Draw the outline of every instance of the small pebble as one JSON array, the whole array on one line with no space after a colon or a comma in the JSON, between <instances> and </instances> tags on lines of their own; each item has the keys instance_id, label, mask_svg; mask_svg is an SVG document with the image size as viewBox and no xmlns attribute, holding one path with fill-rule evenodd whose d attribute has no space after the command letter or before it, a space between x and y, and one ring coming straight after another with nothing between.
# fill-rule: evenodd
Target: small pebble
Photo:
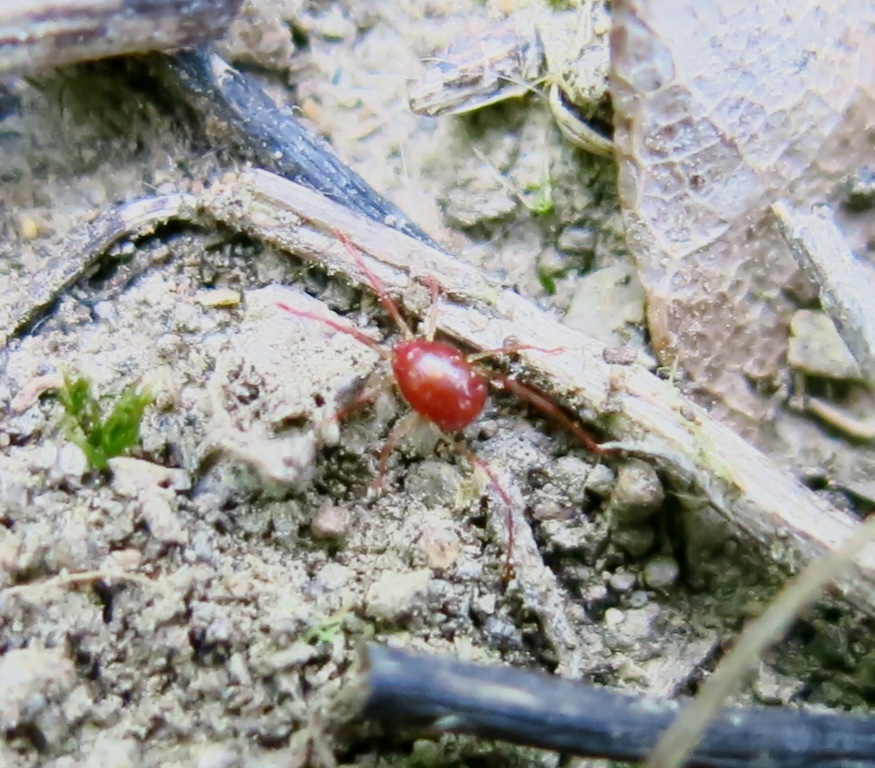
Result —
<instances>
[{"instance_id":1,"label":"small pebble","mask_svg":"<svg viewBox=\"0 0 875 768\"><path fill-rule=\"evenodd\" d=\"M563 506L554 498L549 497L539 499L533 503L531 513L534 520L541 521L567 520L573 518L573 511Z\"/></svg>"},{"instance_id":2,"label":"small pebble","mask_svg":"<svg viewBox=\"0 0 875 768\"><path fill-rule=\"evenodd\" d=\"M195 297L195 301L205 307L210 308L230 308L238 306L241 302L242 298L240 292L232 289L222 288L205 291L201 291Z\"/></svg>"},{"instance_id":3,"label":"small pebble","mask_svg":"<svg viewBox=\"0 0 875 768\"><path fill-rule=\"evenodd\" d=\"M609 581L609 585L614 592L623 593L630 592L635 586L637 582L637 575L631 572L621 572L612 574Z\"/></svg>"},{"instance_id":4,"label":"small pebble","mask_svg":"<svg viewBox=\"0 0 875 768\"><path fill-rule=\"evenodd\" d=\"M615 545L619 547L633 557L641 557L647 553L653 546L655 538L655 534L652 528L648 526L631 526L617 530L612 533L612 540Z\"/></svg>"},{"instance_id":5,"label":"small pebble","mask_svg":"<svg viewBox=\"0 0 875 768\"><path fill-rule=\"evenodd\" d=\"M134 548L128 548L115 551L109 554L106 560L107 567L110 569L125 570L132 570L136 568L141 564L143 557L142 552Z\"/></svg>"},{"instance_id":6,"label":"small pebble","mask_svg":"<svg viewBox=\"0 0 875 768\"><path fill-rule=\"evenodd\" d=\"M478 596L474 601L473 608L481 614L485 616L489 616L494 614L496 609L496 595L492 593L489 593Z\"/></svg>"},{"instance_id":7,"label":"small pebble","mask_svg":"<svg viewBox=\"0 0 875 768\"><path fill-rule=\"evenodd\" d=\"M311 533L318 538L339 540L346 537L350 522L350 511L347 507L326 502L317 512L310 524Z\"/></svg>"},{"instance_id":8,"label":"small pebble","mask_svg":"<svg viewBox=\"0 0 875 768\"><path fill-rule=\"evenodd\" d=\"M632 592L628 599L627 604L630 609L640 609L647 605L650 601L650 595L645 590L637 590Z\"/></svg>"},{"instance_id":9,"label":"small pebble","mask_svg":"<svg viewBox=\"0 0 875 768\"><path fill-rule=\"evenodd\" d=\"M845 182L845 205L851 212L864 212L870 210L875 202L875 169L864 167L856 170Z\"/></svg>"},{"instance_id":10,"label":"small pebble","mask_svg":"<svg viewBox=\"0 0 875 768\"><path fill-rule=\"evenodd\" d=\"M625 619L625 615L623 611L616 608L612 607L605 610L604 619L606 626L611 627L615 627L622 623Z\"/></svg>"},{"instance_id":11,"label":"small pebble","mask_svg":"<svg viewBox=\"0 0 875 768\"><path fill-rule=\"evenodd\" d=\"M26 482L26 475L23 469L19 472L17 466L13 465L8 468L0 466L0 509L3 509L6 516L13 516L20 511L26 509L30 502L30 494Z\"/></svg>"},{"instance_id":12,"label":"small pebble","mask_svg":"<svg viewBox=\"0 0 875 768\"><path fill-rule=\"evenodd\" d=\"M365 611L367 616L376 620L395 622L413 613L416 607L423 604L431 574L430 569L402 572L385 572L367 590Z\"/></svg>"},{"instance_id":13,"label":"small pebble","mask_svg":"<svg viewBox=\"0 0 875 768\"><path fill-rule=\"evenodd\" d=\"M311 585L316 593L337 592L347 586L353 577L351 569L339 563L333 562L329 562L318 571L312 580Z\"/></svg>"},{"instance_id":14,"label":"small pebble","mask_svg":"<svg viewBox=\"0 0 875 768\"><path fill-rule=\"evenodd\" d=\"M838 332L831 318L822 312L807 310L800 310L794 313L790 323L790 336L788 346L788 361L792 368L811 375L843 380L861 380L861 374L858 364Z\"/></svg>"},{"instance_id":15,"label":"small pebble","mask_svg":"<svg viewBox=\"0 0 875 768\"><path fill-rule=\"evenodd\" d=\"M422 551L430 567L437 570L445 570L451 567L457 560L461 550L461 544L458 536L451 528L445 525L433 524L426 524L423 528L419 544Z\"/></svg>"},{"instance_id":16,"label":"small pebble","mask_svg":"<svg viewBox=\"0 0 875 768\"><path fill-rule=\"evenodd\" d=\"M524 647L524 642L521 630L512 622L505 619L494 616L490 616L484 624L484 632L492 644L500 648L507 649L519 649Z\"/></svg>"},{"instance_id":17,"label":"small pebble","mask_svg":"<svg viewBox=\"0 0 875 768\"><path fill-rule=\"evenodd\" d=\"M317 656L319 652L314 646L303 641L299 641L292 644L290 647L272 654L268 659L268 663L271 669L275 671L280 671L300 667L307 663Z\"/></svg>"},{"instance_id":18,"label":"small pebble","mask_svg":"<svg viewBox=\"0 0 875 768\"><path fill-rule=\"evenodd\" d=\"M605 601L608 597L608 591L604 584L593 584L582 590L581 595L583 602L588 603L595 603Z\"/></svg>"},{"instance_id":19,"label":"small pebble","mask_svg":"<svg viewBox=\"0 0 875 768\"><path fill-rule=\"evenodd\" d=\"M643 573L643 579L646 585L650 588L659 591L666 591L675 584L679 575L679 567L677 562L673 557L661 555L653 558L645 565Z\"/></svg>"},{"instance_id":20,"label":"small pebble","mask_svg":"<svg viewBox=\"0 0 875 768\"><path fill-rule=\"evenodd\" d=\"M0 658L0 727L6 732L42 721L55 703L63 701L76 684L77 678L75 669L65 650L57 648L44 649L39 647L11 649Z\"/></svg>"},{"instance_id":21,"label":"small pebble","mask_svg":"<svg viewBox=\"0 0 875 768\"><path fill-rule=\"evenodd\" d=\"M142 502L140 516L147 526L152 536L159 541L165 544L176 544L183 545L188 543L188 531L183 525L176 513L175 507L167 498L157 493L146 496Z\"/></svg>"},{"instance_id":22,"label":"small pebble","mask_svg":"<svg viewBox=\"0 0 875 768\"><path fill-rule=\"evenodd\" d=\"M624 266L613 266L591 271L576 281L575 293L570 302L564 321L569 326L596 338L609 346L618 346L622 344L626 326L644 323L644 292L633 270Z\"/></svg>"},{"instance_id":23,"label":"small pebble","mask_svg":"<svg viewBox=\"0 0 875 768\"><path fill-rule=\"evenodd\" d=\"M446 759L441 749L441 745L433 740L420 739L414 742L411 752L411 764L416 765L440 765Z\"/></svg>"},{"instance_id":24,"label":"small pebble","mask_svg":"<svg viewBox=\"0 0 875 768\"><path fill-rule=\"evenodd\" d=\"M423 503L431 507L440 505L450 507L455 506L461 492L462 475L456 467L445 461L427 460L420 463L409 471L405 484L405 491L414 498L421 499Z\"/></svg>"},{"instance_id":25,"label":"small pebble","mask_svg":"<svg viewBox=\"0 0 875 768\"><path fill-rule=\"evenodd\" d=\"M560 251L572 253L590 253L595 250L597 239L596 228L589 226L571 226L565 228L559 235L557 242L557 247Z\"/></svg>"},{"instance_id":26,"label":"small pebble","mask_svg":"<svg viewBox=\"0 0 875 768\"><path fill-rule=\"evenodd\" d=\"M237 684L247 686L252 685L252 678L249 672L244 654L238 652L231 655L227 664L227 669L230 676Z\"/></svg>"},{"instance_id":27,"label":"small pebble","mask_svg":"<svg viewBox=\"0 0 875 768\"><path fill-rule=\"evenodd\" d=\"M37 219L25 214L24 214L19 217L18 228L20 235L23 240L33 240L40 236L41 226Z\"/></svg>"},{"instance_id":28,"label":"small pebble","mask_svg":"<svg viewBox=\"0 0 875 768\"><path fill-rule=\"evenodd\" d=\"M583 506L587 490L591 489L592 483L590 478L595 474L602 476L601 467L593 467L581 458L574 456L564 456L557 459L552 469L552 479L555 484L567 497L570 502L577 506ZM604 482L603 477L596 476L596 483ZM613 480L612 474L609 481Z\"/></svg>"},{"instance_id":29,"label":"small pebble","mask_svg":"<svg viewBox=\"0 0 875 768\"><path fill-rule=\"evenodd\" d=\"M196 752L196 760L195 764L196 768L236 768L240 764L238 755L235 751L224 745L216 743L214 744L199 745Z\"/></svg>"},{"instance_id":30,"label":"small pebble","mask_svg":"<svg viewBox=\"0 0 875 768\"><path fill-rule=\"evenodd\" d=\"M648 463L633 458L621 467L609 503L612 525L619 526L638 524L649 519L661 508L664 500L664 490L655 469Z\"/></svg>"},{"instance_id":31,"label":"small pebble","mask_svg":"<svg viewBox=\"0 0 875 768\"><path fill-rule=\"evenodd\" d=\"M603 463L592 468L586 479L586 490L599 497L607 497L611 492L616 481L616 477L614 471Z\"/></svg>"}]
</instances>

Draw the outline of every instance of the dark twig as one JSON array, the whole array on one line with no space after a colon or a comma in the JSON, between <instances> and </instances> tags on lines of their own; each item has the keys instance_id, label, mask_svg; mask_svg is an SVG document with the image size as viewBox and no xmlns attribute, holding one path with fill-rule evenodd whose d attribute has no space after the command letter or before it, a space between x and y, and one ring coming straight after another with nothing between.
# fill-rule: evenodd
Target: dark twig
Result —
<instances>
[{"instance_id":1,"label":"dark twig","mask_svg":"<svg viewBox=\"0 0 875 768\"><path fill-rule=\"evenodd\" d=\"M447 657L431 657L371 644L365 651L363 680L364 700L360 715L392 727L425 728L436 733L462 733L560 751L572 755L637 761L645 758L660 735L682 708L678 703L654 697L631 695L531 671L466 663ZM875 719L855 715L772 708L725 708L712 721L687 765L717 768L872 768L875 764Z\"/></svg>"},{"instance_id":2,"label":"dark twig","mask_svg":"<svg viewBox=\"0 0 875 768\"><path fill-rule=\"evenodd\" d=\"M378 223L404 233L433 248L439 247L400 210L374 190L359 176L340 161L326 142L313 134L298 122L287 108L278 107L252 79L237 71L214 52L210 45L197 50L185 51L164 59L169 75L183 91L192 108L205 117L230 128L245 155L285 177L315 190ZM62 293L88 272L102 255L108 245L131 233L144 233L155 223L178 218L191 220L192 210L184 210L191 199L182 195L124 205L112 212L95 226L73 236L72 248L66 246L60 263L50 265L28 290L28 295L16 307L11 318L0 317L0 349L12 337L29 331Z\"/></svg>"},{"instance_id":3,"label":"dark twig","mask_svg":"<svg viewBox=\"0 0 875 768\"><path fill-rule=\"evenodd\" d=\"M177 49L217 37L223 33L238 11L242 0L127 0L123 4L116 0L80 0L76 3L53 0L4 0L0 17L0 74L33 73L51 67L123 54Z\"/></svg>"},{"instance_id":4,"label":"dark twig","mask_svg":"<svg viewBox=\"0 0 875 768\"><path fill-rule=\"evenodd\" d=\"M405 233L424 243L437 247L428 235L410 221L406 214L374 190L357 174L341 162L327 143L298 122L287 107L277 106L252 78L236 70L226 62L208 45L197 50L185 51L166 59L167 70L185 92L187 100L197 110L230 130L243 152L258 164L288 179L320 192L330 199L375 221Z\"/></svg>"}]
</instances>

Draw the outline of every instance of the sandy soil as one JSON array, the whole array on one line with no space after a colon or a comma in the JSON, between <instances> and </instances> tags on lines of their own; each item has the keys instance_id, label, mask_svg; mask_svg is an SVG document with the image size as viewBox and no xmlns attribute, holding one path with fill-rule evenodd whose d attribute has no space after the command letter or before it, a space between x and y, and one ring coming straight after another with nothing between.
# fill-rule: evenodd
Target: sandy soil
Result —
<instances>
[{"instance_id":1,"label":"sandy soil","mask_svg":"<svg viewBox=\"0 0 875 768\"><path fill-rule=\"evenodd\" d=\"M389 396L338 424L333 415L359 386L381 372L380 357L353 339L276 309L277 299L339 313L381 339L393 330L373 297L233 232L179 228L116 247L98 269L60 299L50 317L0 353L0 654L0 764L11 766L106 766L491 765L557 765L557 756L448 737L435 744L333 725L334 698L349 682L361 642L376 639L485 661L541 667L628 689L674 694L691 691L744 622L772 593L779 577L717 520L697 512L667 491L647 465L594 460L568 436L512 399L497 396L464 440L493 469L517 504L516 580L502 590L506 535L504 507L465 458L427 432L417 432L393 454L380 494L368 494L382 440L407 407ZM582 155L565 144L536 96L462 119L417 118L406 109L406 81L422 70L421 60L489 11L473 3L316 4L256 2L224 46L233 61L257 72L274 97L300 106L311 126L331 139L340 156L450 249L488 270L609 342L643 344L639 291L614 291L628 273L610 162ZM133 66L110 62L9 84L11 108L0 123L1 317L25 300L36 276L64 258L64 239L110 205L159 192L192 189L240 163ZM838 706L862 704L872 693L864 628L845 614L823 607L775 653L745 696L776 704L798 696ZM158 397L144 419L141 446L101 477L59 430L61 408L51 395L26 400L35 383L60 371L83 371L109 402L134 381L146 380ZM548 184L555 210L539 217L530 209Z\"/></svg>"}]
</instances>

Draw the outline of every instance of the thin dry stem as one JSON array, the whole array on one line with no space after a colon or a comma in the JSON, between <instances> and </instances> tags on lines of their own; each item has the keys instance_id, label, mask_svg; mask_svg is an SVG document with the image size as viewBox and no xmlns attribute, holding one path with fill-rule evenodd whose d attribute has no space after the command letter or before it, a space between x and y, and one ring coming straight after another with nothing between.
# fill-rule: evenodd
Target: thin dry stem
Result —
<instances>
[{"instance_id":1,"label":"thin dry stem","mask_svg":"<svg viewBox=\"0 0 875 768\"><path fill-rule=\"evenodd\" d=\"M645 768L679 768L695 748L709 722L722 707L727 697L735 691L766 649L785 635L798 615L814 602L839 573L846 569L858 554L875 539L875 516L858 527L853 536L838 549L815 560L774 599L767 610L748 627L731 653L720 664L702 686L693 704L686 707L661 737L645 764Z\"/></svg>"},{"instance_id":2,"label":"thin dry stem","mask_svg":"<svg viewBox=\"0 0 875 768\"><path fill-rule=\"evenodd\" d=\"M99 569L57 575L41 581L9 587L0 591L0 597L10 597L20 595L41 595L54 588L69 587L100 581L125 581L153 589L160 588L160 583L141 574L114 569L99 570Z\"/></svg>"}]
</instances>

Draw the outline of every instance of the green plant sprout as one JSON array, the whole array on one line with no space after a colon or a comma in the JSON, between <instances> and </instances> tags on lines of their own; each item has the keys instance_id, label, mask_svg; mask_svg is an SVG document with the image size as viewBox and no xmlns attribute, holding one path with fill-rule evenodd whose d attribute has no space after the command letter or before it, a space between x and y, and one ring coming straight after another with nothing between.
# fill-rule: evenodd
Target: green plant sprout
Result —
<instances>
[{"instance_id":1,"label":"green plant sprout","mask_svg":"<svg viewBox=\"0 0 875 768\"><path fill-rule=\"evenodd\" d=\"M540 265L537 266L537 276L539 283L546 294L552 296L557 292L556 277L564 276L562 270L552 270Z\"/></svg>"},{"instance_id":2,"label":"green plant sprout","mask_svg":"<svg viewBox=\"0 0 875 768\"><path fill-rule=\"evenodd\" d=\"M525 192L530 194L534 192L534 199L525 203L530 212L535 216L539 217L552 215L555 211L555 206L553 194L553 185L552 180L547 174L541 182L529 184L525 188Z\"/></svg>"},{"instance_id":3,"label":"green plant sprout","mask_svg":"<svg viewBox=\"0 0 875 768\"><path fill-rule=\"evenodd\" d=\"M350 610L349 605L344 605L337 611L305 631L302 638L304 642L313 645L325 642L330 642L343 631L344 621Z\"/></svg>"},{"instance_id":4,"label":"green plant sprout","mask_svg":"<svg viewBox=\"0 0 875 768\"><path fill-rule=\"evenodd\" d=\"M152 393L138 385L129 386L119 397L108 416L104 420L99 401L92 393L91 383L87 377L78 374L74 376L65 374L63 388L59 390L57 396L65 412L61 425L66 438L81 448L91 468L102 471L106 469L109 459L124 453L138 442L140 434L140 425L144 411L154 400Z\"/></svg>"},{"instance_id":5,"label":"green plant sprout","mask_svg":"<svg viewBox=\"0 0 875 768\"><path fill-rule=\"evenodd\" d=\"M327 619L327 621L306 631L303 636L303 641L308 644L314 645L326 642L330 642L343 631L343 622L341 618Z\"/></svg>"}]
</instances>

